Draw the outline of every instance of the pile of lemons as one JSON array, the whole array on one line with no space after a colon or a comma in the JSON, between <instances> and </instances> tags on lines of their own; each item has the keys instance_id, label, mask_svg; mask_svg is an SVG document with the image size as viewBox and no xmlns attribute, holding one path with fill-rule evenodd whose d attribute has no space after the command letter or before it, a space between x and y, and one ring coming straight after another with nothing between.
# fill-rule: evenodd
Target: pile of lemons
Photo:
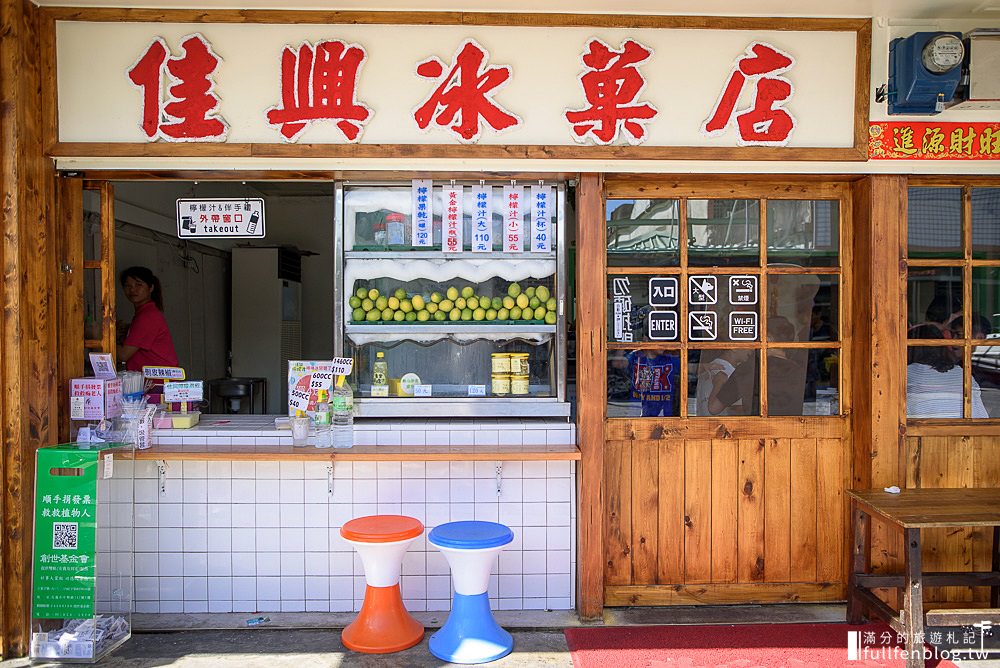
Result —
<instances>
[{"instance_id":1,"label":"pile of lemons","mask_svg":"<svg viewBox=\"0 0 1000 668\"><path fill-rule=\"evenodd\" d=\"M359 287L349 301L352 312L352 320L357 323L366 322L370 323L383 322L414 323L470 321L481 322L540 321L551 325L556 323L557 300L546 285L523 288L516 282L508 284L506 297L477 294L471 285L460 288L451 285L442 293L434 292L429 295L409 294L402 288L398 288L390 295L384 295L374 288Z\"/></svg>"}]
</instances>

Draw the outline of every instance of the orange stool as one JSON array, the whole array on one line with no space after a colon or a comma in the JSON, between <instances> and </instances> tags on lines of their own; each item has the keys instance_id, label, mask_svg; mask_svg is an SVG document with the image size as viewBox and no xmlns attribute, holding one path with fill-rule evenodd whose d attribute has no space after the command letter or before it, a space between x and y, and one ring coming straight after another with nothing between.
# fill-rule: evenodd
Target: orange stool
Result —
<instances>
[{"instance_id":1,"label":"orange stool","mask_svg":"<svg viewBox=\"0 0 1000 668\"><path fill-rule=\"evenodd\" d=\"M402 559L410 543L422 534L424 527L418 519L397 515L376 515L357 518L349 521L340 530L341 536L356 549L363 563L367 585L364 601L357 619L342 631L342 641L347 648L359 652L376 654L398 652L420 643L424 635L424 627L410 615L403 605L399 584Z\"/></svg>"}]
</instances>

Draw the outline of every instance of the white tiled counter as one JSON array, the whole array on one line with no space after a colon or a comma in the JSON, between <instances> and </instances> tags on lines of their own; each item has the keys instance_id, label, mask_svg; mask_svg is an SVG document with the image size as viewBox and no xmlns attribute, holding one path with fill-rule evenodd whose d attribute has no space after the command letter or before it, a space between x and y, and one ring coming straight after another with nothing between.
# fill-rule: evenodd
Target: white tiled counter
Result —
<instances>
[{"instance_id":1,"label":"white tiled counter","mask_svg":"<svg viewBox=\"0 0 1000 668\"><path fill-rule=\"evenodd\" d=\"M361 562L339 535L339 528L351 518L378 513L411 515L424 523L427 531L443 522L472 519L498 521L512 528L516 538L495 565L489 591L495 609L572 609L575 605L576 525L574 425L556 420L393 421L360 419L355 425L356 448L348 450L292 448L288 431L275 431L272 418L245 416L204 416L200 425L188 430L156 430L153 450L141 451L135 463L136 612L153 613L359 611L365 587ZM410 547L403 564L401 590L409 610L447 610L451 597L450 571L442 555L426 543L426 533Z\"/></svg>"}]
</instances>

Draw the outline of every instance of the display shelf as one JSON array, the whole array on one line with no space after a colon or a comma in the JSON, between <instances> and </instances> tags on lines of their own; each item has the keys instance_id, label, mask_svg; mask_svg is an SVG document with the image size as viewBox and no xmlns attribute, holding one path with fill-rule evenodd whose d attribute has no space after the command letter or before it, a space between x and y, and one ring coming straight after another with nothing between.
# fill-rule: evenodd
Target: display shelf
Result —
<instances>
[{"instance_id":1,"label":"display shelf","mask_svg":"<svg viewBox=\"0 0 1000 668\"><path fill-rule=\"evenodd\" d=\"M452 322L437 324L409 324L403 323L367 324L346 324L346 333L367 334L474 334L478 333L487 334L555 334L557 325L535 324L486 324L479 322Z\"/></svg>"},{"instance_id":2,"label":"display shelf","mask_svg":"<svg viewBox=\"0 0 1000 668\"><path fill-rule=\"evenodd\" d=\"M556 445L458 445L368 446L356 445L351 448L340 449L307 447L294 447L290 445L256 445L248 443L235 443L231 445L184 444L180 445L155 445L151 448L134 452L136 460L187 461L461 461L497 461L578 460L582 457L576 444Z\"/></svg>"},{"instance_id":3,"label":"display shelf","mask_svg":"<svg viewBox=\"0 0 1000 668\"><path fill-rule=\"evenodd\" d=\"M343 253L345 259L384 259L397 260L420 259L471 260L508 260L512 261L535 260L542 260L557 261L557 256L555 252L544 253L524 252L515 253L497 252L473 252L467 249L461 253L448 253L441 251L412 251L390 250L386 251L366 250L348 250Z\"/></svg>"},{"instance_id":4,"label":"display shelf","mask_svg":"<svg viewBox=\"0 0 1000 668\"><path fill-rule=\"evenodd\" d=\"M402 415L417 415L425 417L449 417L453 418L476 417L568 417L571 412L570 404L555 397L500 397L490 396L469 401L464 401L460 398L447 398L435 397L421 398L399 397L377 398L358 396L354 402L357 417L374 418L392 418Z\"/></svg>"}]
</instances>

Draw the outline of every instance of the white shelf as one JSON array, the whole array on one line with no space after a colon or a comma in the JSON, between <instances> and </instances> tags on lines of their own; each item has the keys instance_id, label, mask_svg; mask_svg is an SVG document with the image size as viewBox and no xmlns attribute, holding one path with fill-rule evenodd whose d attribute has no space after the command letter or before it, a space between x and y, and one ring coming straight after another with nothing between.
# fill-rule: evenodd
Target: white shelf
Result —
<instances>
[{"instance_id":1,"label":"white shelf","mask_svg":"<svg viewBox=\"0 0 1000 668\"><path fill-rule=\"evenodd\" d=\"M344 251L344 259L391 259L395 260L408 259L478 260L548 260L555 261L557 257L555 252L543 253L522 252L518 253L493 252L481 253L466 251L459 253L448 253L438 250L428 251Z\"/></svg>"},{"instance_id":2,"label":"white shelf","mask_svg":"<svg viewBox=\"0 0 1000 668\"><path fill-rule=\"evenodd\" d=\"M447 335L480 334L510 334L514 336L522 334L555 334L557 325L537 324L515 325L492 325L484 323L479 324L457 325L453 323L408 325L408 324L391 324L380 325L358 324L346 324L346 333L367 334L443 334Z\"/></svg>"}]
</instances>

